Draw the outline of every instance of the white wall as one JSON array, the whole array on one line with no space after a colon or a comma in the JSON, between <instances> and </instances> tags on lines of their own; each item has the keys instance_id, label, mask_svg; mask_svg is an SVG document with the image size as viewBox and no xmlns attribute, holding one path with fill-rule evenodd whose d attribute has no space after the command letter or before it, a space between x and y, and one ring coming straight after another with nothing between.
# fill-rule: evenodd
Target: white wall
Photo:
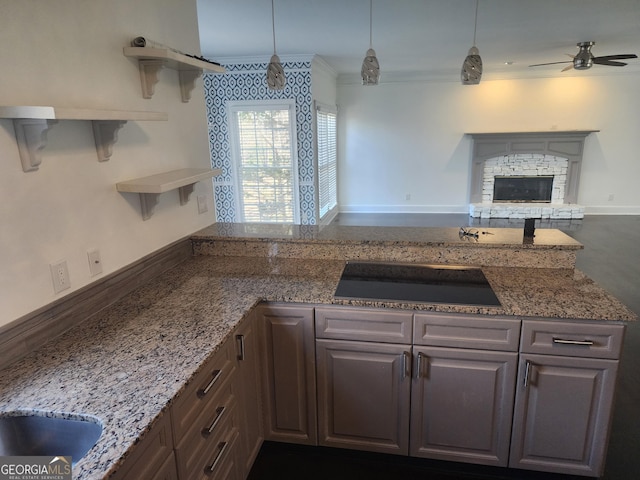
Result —
<instances>
[{"instance_id":1,"label":"white wall","mask_svg":"<svg viewBox=\"0 0 640 480\"><path fill-rule=\"evenodd\" d=\"M104 276L170 243L214 222L211 182L199 182L189 204L180 207L177 191L162 194L153 217L143 222L137 194L121 194L114 189L117 182L178 168L210 166L202 80L198 80L190 103L181 103L177 71L162 69L152 100L142 99L137 62L123 56L122 49L133 37L141 35L186 52L200 54L195 0L119 0L99 1L73 0L0 0L0 105L49 105L65 107L168 112L169 122L129 121L121 130L110 161L102 163L97 161L90 121L61 121L50 130L39 171L26 173L22 171L11 120L0 120L0 326L98 279L89 275L87 251L97 247L101 252ZM72 288L58 295L53 292L49 264L62 259L67 260ZM208 196L209 213L198 215L196 195Z\"/></svg>"},{"instance_id":2,"label":"white wall","mask_svg":"<svg viewBox=\"0 0 640 480\"><path fill-rule=\"evenodd\" d=\"M472 142L465 132L533 131L594 129L601 131L586 138L578 202L586 207L586 213L640 214L640 189L637 185L640 169L637 138L640 133L640 94L638 74L619 74L608 76L597 76L483 81L479 86L463 86L458 83L404 82L383 84L373 87L338 83L339 124L339 194L341 211L356 212L466 212L469 196L469 177Z\"/></svg>"}]
</instances>

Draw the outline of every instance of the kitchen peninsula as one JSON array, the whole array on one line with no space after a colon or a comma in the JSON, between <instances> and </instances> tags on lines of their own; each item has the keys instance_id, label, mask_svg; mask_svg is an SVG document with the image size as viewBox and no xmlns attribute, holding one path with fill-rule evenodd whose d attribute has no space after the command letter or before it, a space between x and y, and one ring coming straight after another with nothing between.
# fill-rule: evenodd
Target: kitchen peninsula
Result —
<instances>
[{"instance_id":1,"label":"kitchen peninsula","mask_svg":"<svg viewBox=\"0 0 640 480\"><path fill-rule=\"evenodd\" d=\"M136 452L136 444L145 445L156 426L176 415L174 408L208 373L205 366L237 339L237 328L262 317L253 315L260 302L296 305L309 311L339 308L402 313L428 324L436 316L517 322L516 331L528 321L531 343L522 335L516 350L507 352L511 359L522 357L521 373L537 368L527 356L543 357L545 332L535 339L536 328L545 325L584 325L588 341L603 339L595 354L584 353L584 346L568 346L571 357L591 364L596 361L617 363L625 322L636 320L634 314L575 267L575 258L582 245L559 231L538 229L532 242L523 242L521 229L467 229L468 236L453 228L426 228L324 227L215 224L191 236L194 256L123 297L115 303L89 317L86 321L5 369L0 380L0 411L5 412L46 412L53 416L71 412L95 416L104 428L98 443L74 466L74 479L98 479L116 475ZM494 306L395 303L333 298L346 259L439 264L459 264L480 266L502 305ZM174 437L175 454L169 445L168 458L180 466L180 445ZM610 401L601 435L606 445ZM537 468L518 463L515 468ZM256 331L264 333L261 326L254 323ZM604 463L596 458L596 470ZM585 469L583 475L598 476Z\"/></svg>"}]
</instances>

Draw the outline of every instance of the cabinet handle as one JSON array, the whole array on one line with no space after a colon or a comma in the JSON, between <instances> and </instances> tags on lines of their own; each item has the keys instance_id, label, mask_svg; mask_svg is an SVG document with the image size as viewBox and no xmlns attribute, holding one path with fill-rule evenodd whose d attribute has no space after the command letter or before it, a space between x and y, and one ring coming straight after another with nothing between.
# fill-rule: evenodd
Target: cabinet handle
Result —
<instances>
[{"instance_id":1,"label":"cabinet handle","mask_svg":"<svg viewBox=\"0 0 640 480\"><path fill-rule=\"evenodd\" d=\"M596 343L595 342L590 340L572 340L553 337L553 343L556 344L567 345L588 346L592 346Z\"/></svg>"},{"instance_id":2,"label":"cabinet handle","mask_svg":"<svg viewBox=\"0 0 640 480\"><path fill-rule=\"evenodd\" d=\"M209 474L213 473L221 460L228 446L228 442L221 442L218 446L219 451L212 463L212 464L204 468L206 474Z\"/></svg>"},{"instance_id":3,"label":"cabinet handle","mask_svg":"<svg viewBox=\"0 0 640 480\"><path fill-rule=\"evenodd\" d=\"M222 372L222 370L214 370L212 373L213 377L209 383L203 388L199 389L197 393L198 397L202 398L203 397L209 392L216 382L220 377Z\"/></svg>"},{"instance_id":4,"label":"cabinet handle","mask_svg":"<svg viewBox=\"0 0 640 480\"><path fill-rule=\"evenodd\" d=\"M241 361L245 360L245 350L244 335L236 335L236 340L239 344L239 353L237 358Z\"/></svg>"},{"instance_id":5,"label":"cabinet handle","mask_svg":"<svg viewBox=\"0 0 640 480\"><path fill-rule=\"evenodd\" d=\"M422 376L422 368L423 358L429 358L421 352L419 352L417 356L417 367L416 378L421 378Z\"/></svg>"},{"instance_id":6,"label":"cabinet handle","mask_svg":"<svg viewBox=\"0 0 640 480\"><path fill-rule=\"evenodd\" d=\"M405 351L402 355L402 380L405 380L407 376L410 376L410 353Z\"/></svg>"},{"instance_id":7,"label":"cabinet handle","mask_svg":"<svg viewBox=\"0 0 640 480\"><path fill-rule=\"evenodd\" d=\"M532 363L528 360L527 359L525 364L524 383L524 388L527 388L529 385L530 376L532 367Z\"/></svg>"},{"instance_id":8,"label":"cabinet handle","mask_svg":"<svg viewBox=\"0 0 640 480\"><path fill-rule=\"evenodd\" d=\"M209 427L205 427L202 431L202 434L205 436L210 435L215 429L217 425L220 421L221 420L224 413L226 407L225 406L221 406L216 409L216 415L213 421Z\"/></svg>"}]
</instances>

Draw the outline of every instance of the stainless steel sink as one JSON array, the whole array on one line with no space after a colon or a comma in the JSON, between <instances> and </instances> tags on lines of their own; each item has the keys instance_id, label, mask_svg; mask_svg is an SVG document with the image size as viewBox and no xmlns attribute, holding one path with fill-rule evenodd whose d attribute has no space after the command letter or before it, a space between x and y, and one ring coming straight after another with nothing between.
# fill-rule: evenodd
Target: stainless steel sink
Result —
<instances>
[{"instance_id":1,"label":"stainless steel sink","mask_svg":"<svg viewBox=\"0 0 640 480\"><path fill-rule=\"evenodd\" d=\"M334 295L336 298L359 299L399 302L453 304L479 306L497 306L501 305L480 267L461 265L436 265L383 262L347 262Z\"/></svg>"},{"instance_id":2,"label":"stainless steel sink","mask_svg":"<svg viewBox=\"0 0 640 480\"><path fill-rule=\"evenodd\" d=\"M0 456L71 456L73 465L80 460L96 443L102 433L102 427L98 420L89 416L76 416L72 418L48 417L24 413L17 415L12 413L7 416L0 416Z\"/></svg>"}]
</instances>

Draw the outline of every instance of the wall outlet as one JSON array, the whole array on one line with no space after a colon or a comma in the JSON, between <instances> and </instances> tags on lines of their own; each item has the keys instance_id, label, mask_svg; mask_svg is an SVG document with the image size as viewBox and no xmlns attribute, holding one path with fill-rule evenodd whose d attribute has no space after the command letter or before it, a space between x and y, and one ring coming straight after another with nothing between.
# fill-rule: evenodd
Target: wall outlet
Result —
<instances>
[{"instance_id":1,"label":"wall outlet","mask_svg":"<svg viewBox=\"0 0 640 480\"><path fill-rule=\"evenodd\" d=\"M88 260L89 264L89 268L91 276L95 276L102 273L102 265L99 250L95 249L87 252Z\"/></svg>"},{"instance_id":2,"label":"wall outlet","mask_svg":"<svg viewBox=\"0 0 640 480\"><path fill-rule=\"evenodd\" d=\"M66 260L62 260L52 264L50 264L50 268L51 272L54 291L57 294L66 289L70 288L70 282L69 273L67 265Z\"/></svg>"},{"instance_id":3,"label":"wall outlet","mask_svg":"<svg viewBox=\"0 0 640 480\"><path fill-rule=\"evenodd\" d=\"M608 197L608 201L613 201L615 197L614 198L614 194L609 194Z\"/></svg>"},{"instance_id":4,"label":"wall outlet","mask_svg":"<svg viewBox=\"0 0 640 480\"><path fill-rule=\"evenodd\" d=\"M412 196L410 195L412 194L408 193L405 196L405 200L408 201L410 201Z\"/></svg>"},{"instance_id":5,"label":"wall outlet","mask_svg":"<svg viewBox=\"0 0 640 480\"><path fill-rule=\"evenodd\" d=\"M208 210L207 200L207 196L205 195L198 195L197 197L198 213L201 214L206 213Z\"/></svg>"}]
</instances>

